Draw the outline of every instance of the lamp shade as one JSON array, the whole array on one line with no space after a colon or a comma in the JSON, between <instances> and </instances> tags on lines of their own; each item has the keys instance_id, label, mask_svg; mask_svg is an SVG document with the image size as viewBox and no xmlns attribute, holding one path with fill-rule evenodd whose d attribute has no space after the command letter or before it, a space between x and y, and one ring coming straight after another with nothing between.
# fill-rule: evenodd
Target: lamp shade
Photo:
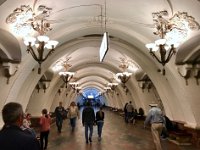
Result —
<instances>
[{"instance_id":1,"label":"lamp shade","mask_svg":"<svg viewBox=\"0 0 200 150\"><path fill-rule=\"evenodd\" d=\"M36 39L37 38L31 37L26 37L24 40L24 44L27 46L29 46L29 44L30 42L32 47L35 43Z\"/></svg>"},{"instance_id":2,"label":"lamp shade","mask_svg":"<svg viewBox=\"0 0 200 150\"><path fill-rule=\"evenodd\" d=\"M155 44L159 46L160 45L164 45L166 43L166 39L159 39L155 41Z\"/></svg>"},{"instance_id":3,"label":"lamp shade","mask_svg":"<svg viewBox=\"0 0 200 150\"><path fill-rule=\"evenodd\" d=\"M54 49L56 47L59 42L54 40L50 40L49 42L48 40L48 44L52 45L53 47L54 45Z\"/></svg>"},{"instance_id":4,"label":"lamp shade","mask_svg":"<svg viewBox=\"0 0 200 150\"><path fill-rule=\"evenodd\" d=\"M42 42L46 42L49 41L49 37L47 36L39 36L37 37L38 41Z\"/></svg>"},{"instance_id":5,"label":"lamp shade","mask_svg":"<svg viewBox=\"0 0 200 150\"><path fill-rule=\"evenodd\" d=\"M155 45L156 47L155 43L151 43L144 45L149 49L154 49Z\"/></svg>"}]
</instances>

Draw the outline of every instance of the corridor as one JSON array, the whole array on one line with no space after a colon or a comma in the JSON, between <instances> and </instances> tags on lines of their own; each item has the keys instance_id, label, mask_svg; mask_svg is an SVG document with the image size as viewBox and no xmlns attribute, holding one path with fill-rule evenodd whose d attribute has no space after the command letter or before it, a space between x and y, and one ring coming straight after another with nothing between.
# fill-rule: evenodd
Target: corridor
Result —
<instances>
[{"instance_id":1,"label":"corridor","mask_svg":"<svg viewBox=\"0 0 200 150\"><path fill-rule=\"evenodd\" d=\"M95 125L93 135L93 140L92 144L86 144L84 136L84 128L82 125L80 118L77 122L77 126L74 132L72 134L68 119L64 121L62 133L58 135L55 124L51 126L51 133L50 131L48 150L154 150L154 146L151 135L150 129L143 129L143 121L136 121L136 125L124 123L123 118L114 112L108 110L104 110L105 114L105 121L103 130L102 141L98 142L97 129ZM178 146L167 140L162 140L163 150L196 150L198 149L191 146Z\"/></svg>"}]
</instances>

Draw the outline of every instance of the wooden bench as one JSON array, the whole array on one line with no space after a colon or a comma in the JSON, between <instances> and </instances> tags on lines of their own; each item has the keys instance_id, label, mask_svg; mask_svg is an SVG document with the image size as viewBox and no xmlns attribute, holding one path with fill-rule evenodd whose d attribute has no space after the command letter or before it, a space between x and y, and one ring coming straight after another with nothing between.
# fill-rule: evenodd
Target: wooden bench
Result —
<instances>
[{"instance_id":1,"label":"wooden bench","mask_svg":"<svg viewBox=\"0 0 200 150\"><path fill-rule=\"evenodd\" d=\"M169 131L169 141L171 141L176 144L179 145L191 145L192 143L192 135L193 134L189 133L188 132L184 126L184 123L183 122L179 122L173 121L174 126L174 130L173 131Z\"/></svg>"}]
</instances>

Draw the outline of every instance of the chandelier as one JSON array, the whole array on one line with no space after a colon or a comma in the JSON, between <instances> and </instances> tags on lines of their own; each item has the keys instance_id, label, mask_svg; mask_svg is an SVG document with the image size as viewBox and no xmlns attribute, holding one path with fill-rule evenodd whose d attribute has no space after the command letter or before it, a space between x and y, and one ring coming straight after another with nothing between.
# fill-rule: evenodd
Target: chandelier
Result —
<instances>
[{"instance_id":1,"label":"chandelier","mask_svg":"<svg viewBox=\"0 0 200 150\"><path fill-rule=\"evenodd\" d=\"M80 94L80 92L82 88L82 87L77 86L75 89L76 93L79 94Z\"/></svg>"},{"instance_id":2,"label":"chandelier","mask_svg":"<svg viewBox=\"0 0 200 150\"><path fill-rule=\"evenodd\" d=\"M119 80L120 78L120 80L122 83L122 87L125 88L126 87L125 84L129 79L132 74L132 73L127 72L123 72L121 73L117 73L116 76Z\"/></svg>"},{"instance_id":3,"label":"chandelier","mask_svg":"<svg viewBox=\"0 0 200 150\"><path fill-rule=\"evenodd\" d=\"M49 40L49 37L45 36L46 32L50 31L52 29L49 22L47 18L48 18L52 9L43 5L39 5L37 9L35 9L35 3L37 2L36 0L32 8L30 5L22 5L14 10L11 14L10 13L6 19L6 24L11 24L12 30L14 33L18 33L24 37L24 43L27 47L27 52L31 54L35 61L37 61L39 65L38 72L38 74L41 74L41 66L42 62L46 60L54 51L55 47L57 46L58 42L53 40ZM36 31L39 35L37 38L28 36L34 32L32 31ZM49 49L49 51L45 53L45 49Z\"/></svg>"},{"instance_id":4,"label":"chandelier","mask_svg":"<svg viewBox=\"0 0 200 150\"><path fill-rule=\"evenodd\" d=\"M62 79L66 85L66 89L67 87L67 85L70 80L74 75L76 73L72 72L66 72L68 71L64 72L59 72L59 74Z\"/></svg>"},{"instance_id":5,"label":"chandelier","mask_svg":"<svg viewBox=\"0 0 200 150\"><path fill-rule=\"evenodd\" d=\"M79 82L70 82L69 84L74 91L77 89L75 88L79 86Z\"/></svg>"},{"instance_id":6,"label":"chandelier","mask_svg":"<svg viewBox=\"0 0 200 150\"><path fill-rule=\"evenodd\" d=\"M111 91L111 87L107 87L109 86L105 87L104 88L105 92L107 92Z\"/></svg>"},{"instance_id":7,"label":"chandelier","mask_svg":"<svg viewBox=\"0 0 200 150\"><path fill-rule=\"evenodd\" d=\"M115 91L116 87L117 87L118 83L108 83L107 86L111 88L111 90Z\"/></svg>"},{"instance_id":8,"label":"chandelier","mask_svg":"<svg viewBox=\"0 0 200 150\"><path fill-rule=\"evenodd\" d=\"M129 66L129 65L128 61L124 58L120 58L121 62L121 65L120 63L119 68L122 68L123 72L122 73L118 73L116 74L116 78L120 80L122 84L122 87L125 88L126 88L125 84L129 79L132 74L133 73L130 73L126 71L125 71Z\"/></svg>"},{"instance_id":9,"label":"chandelier","mask_svg":"<svg viewBox=\"0 0 200 150\"><path fill-rule=\"evenodd\" d=\"M43 33L45 33L45 26L43 25L43 21L41 21L41 27L36 30L40 33L41 33L37 38L38 42L36 42L36 38L34 37L27 37L24 39L24 43L27 47L27 52L31 54L35 61L37 61L39 65L38 72L38 74L41 74L41 66L42 62L44 62L55 50L56 45L57 47L58 41L53 40L49 40L49 37L44 35ZM45 49L47 49L49 50L45 56ZM35 49L37 50L34 50Z\"/></svg>"},{"instance_id":10,"label":"chandelier","mask_svg":"<svg viewBox=\"0 0 200 150\"><path fill-rule=\"evenodd\" d=\"M152 13L154 23L157 30L154 34L159 36L161 38L157 40L154 43L146 44L146 46L149 50L150 55L156 59L163 66L162 73L164 76L165 74L165 68L164 70L165 64L169 62L171 58L176 52L176 47L178 47L187 37L189 30L187 29L194 30L199 29L199 24L195 21L193 17L187 15L186 11L181 13L180 12L176 13L173 17L169 18L168 16L168 12L166 11L159 11L161 12ZM155 53L159 51L160 56L159 56Z\"/></svg>"}]
</instances>

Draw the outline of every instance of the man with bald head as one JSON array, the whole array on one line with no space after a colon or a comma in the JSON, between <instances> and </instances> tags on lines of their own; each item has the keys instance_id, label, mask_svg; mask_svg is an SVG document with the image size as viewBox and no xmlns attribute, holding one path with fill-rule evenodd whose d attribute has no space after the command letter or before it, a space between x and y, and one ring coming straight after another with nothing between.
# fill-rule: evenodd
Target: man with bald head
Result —
<instances>
[{"instance_id":1,"label":"man with bald head","mask_svg":"<svg viewBox=\"0 0 200 150\"><path fill-rule=\"evenodd\" d=\"M9 103L7 103L3 108L2 112L2 116L4 123L4 125L0 132L0 149L3 150L40 150L39 143L36 138L35 138L31 135L27 133L20 128L21 127L23 123L23 119L24 115L22 107L19 103L11 102Z\"/></svg>"}]
</instances>

